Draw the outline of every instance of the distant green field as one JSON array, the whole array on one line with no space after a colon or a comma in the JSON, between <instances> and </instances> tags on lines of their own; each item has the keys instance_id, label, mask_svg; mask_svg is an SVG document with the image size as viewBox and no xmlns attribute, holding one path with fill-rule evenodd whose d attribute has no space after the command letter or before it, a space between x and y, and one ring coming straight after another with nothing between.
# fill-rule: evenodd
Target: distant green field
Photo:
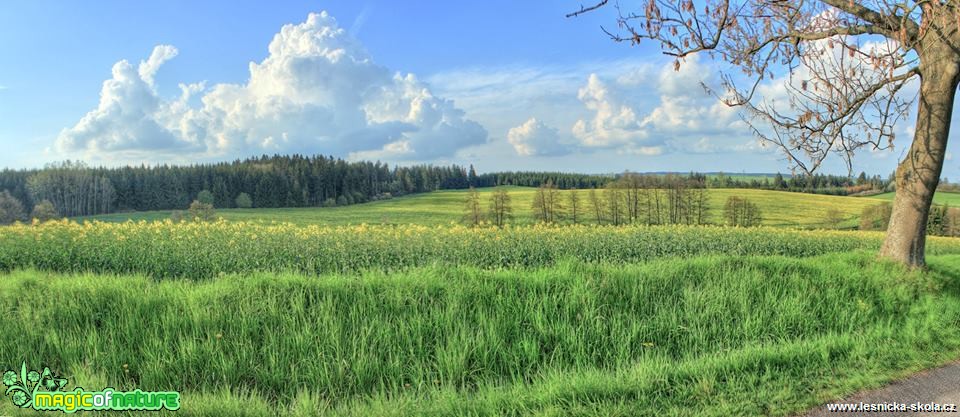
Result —
<instances>
[{"instance_id":1,"label":"distant green field","mask_svg":"<svg viewBox=\"0 0 960 417\"><path fill-rule=\"evenodd\" d=\"M315 224L341 225L354 224L411 224L436 225L462 221L465 190L447 190L396 198L389 200L342 207L322 208L230 209L218 210L218 215L230 221L288 222L300 225ZM764 225L815 228L823 225L826 211L834 207L845 215L846 220L843 226L851 227L857 224L858 218L864 207L878 203L872 199L750 189L710 189L712 221L719 222L724 202L731 196L747 197L760 206ZM510 191L514 214L514 224L529 224L535 222L530 211L535 189L526 187L503 187ZM163 220L170 217L171 211L123 213L80 218L114 222L130 220ZM588 219L588 191L580 190L581 201L584 206L584 216ZM486 200L494 188L479 189L486 208Z\"/></svg>"},{"instance_id":2,"label":"distant green field","mask_svg":"<svg viewBox=\"0 0 960 417\"><path fill-rule=\"evenodd\" d=\"M940 192L935 194L934 201L937 204L947 204L954 207L960 206L960 193L950 193ZM895 193L891 192L876 195L868 198L892 201L894 199Z\"/></svg>"}]
</instances>

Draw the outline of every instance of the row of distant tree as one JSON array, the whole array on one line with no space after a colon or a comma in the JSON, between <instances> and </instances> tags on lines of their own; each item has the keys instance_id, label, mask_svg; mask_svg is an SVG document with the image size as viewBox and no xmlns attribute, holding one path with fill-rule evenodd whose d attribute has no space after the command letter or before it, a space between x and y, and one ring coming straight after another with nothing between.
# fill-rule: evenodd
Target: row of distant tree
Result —
<instances>
[{"instance_id":1,"label":"row of distant tree","mask_svg":"<svg viewBox=\"0 0 960 417\"><path fill-rule=\"evenodd\" d=\"M743 180L735 177L728 177L721 174L712 178L711 186L715 188L751 188L766 189L834 195L850 195L864 193L872 191L876 192L893 191L892 173L889 178L885 179L878 175L868 176L864 171L857 176L853 177L819 174L809 176L801 175L785 177L779 173L771 178Z\"/></svg>"},{"instance_id":2,"label":"row of distant tree","mask_svg":"<svg viewBox=\"0 0 960 417\"><path fill-rule=\"evenodd\" d=\"M685 224L700 225L711 224L710 213L705 184L690 177L673 175L659 176L630 174L608 183L601 189L592 188L586 191L570 190L561 192L557 186L548 181L536 189L529 211L537 222L580 224L586 223L619 225L626 224ZM514 219L513 199L505 188L498 189L490 194L485 208L479 192L471 187L465 199L464 222L472 226L488 223L502 227ZM722 208L720 224L739 226L759 226L762 221L762 213L757 205L745 197L730 196ZM927 224L927 234L942 236L960 236L960 208L934 204L929 214ZM859 230L886 230L893 208L888 201L864 208L859 225ZM844 229L847 218L838 209L830 209L825 212L822 227Z\"/></svg>"},{"instance_id":3,"label":"row of distant tree","mask_svg":"<svg viewBox=\"0 0 960 417\"><path fill-rule=\"evenodd\" d=\"M574 189L563 192L550 179L536 188L530 209L532 215L537 222L550 223L565 222L575 224L586 223L619 225L626 224L645 224L650 225L673 224L702 225L711 223L709 199L707 195L705 177L699 176L625 174L613 181L608 181L603 188L591 188L585 192ZM507 190L500 188L489 195L488 210L484 210L480 195L472 186L465 199L465 223L474 226L486 222L502 227L513 218L512 198ZM728 225L749 226L759 225L762 219L758 206L745 198L730 197L723 208L723 222Z\"/></svg>"},{"instance_id":4,"label":"row of distant tree","mask_svg":"<svg viewBox=\"0 0 960 417\"><path fill-rule=\"evenodd\" d=\"M885 179L878 175L868 176L864 171L855 177L819 174L808 176L785 176L779 173L772 175L741 175L718 173L709 175L702 173L692 172L688 174L668 173L646 174L659 177L672 176L684 176L709 188L737 188L777 190L836 195L848 195L861 193L873 190L877 192L892 191L892 178ZM478 175L476 182L469 182L469 186L484 187L507 185L538 187L549 182L559 189L578 189L603 188L609 183L617 181L623 176L635 174L630 173L602 175L592 174L575 174L555 172L498 172Z\"/></svg>"}]
</instances>

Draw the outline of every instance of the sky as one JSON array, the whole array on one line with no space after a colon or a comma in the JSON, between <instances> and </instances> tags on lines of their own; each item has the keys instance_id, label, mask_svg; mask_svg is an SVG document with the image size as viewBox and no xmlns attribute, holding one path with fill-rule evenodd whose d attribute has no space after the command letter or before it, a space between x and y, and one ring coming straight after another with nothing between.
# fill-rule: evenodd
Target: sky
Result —
<instances>
[{"instance_id":1,"label":"sky","mask_svg":"<svg viewBox=\"0 0 960 417\"><path fill-rule=\"evenodd\" d=\"M528 2L264 1L65 2L35 1L5 2L0 8L0 167L30 168L65 159L82 160L94 165L193 163L230 160L265 154L325 154L352 160L378 160L395 164L474 164L479 172L526 170L596 173L665 171L790 172L785 157L755 139L737 113L704 92L700 83L715 84L722 65L704 57L690 59L678 70L651 42L635 46L611 41L600 29L615 27L617 12L612 6L575 18L564 17L581 6L575 1ZM909 142L913 117L899 123L895 150L860 153L853 170L886 176L893 171ZM960 179L960 140L952 140L942 176ZM825 173L846 174L845 166L836 157L823 168Z\"/></svg>"}]
</instances>

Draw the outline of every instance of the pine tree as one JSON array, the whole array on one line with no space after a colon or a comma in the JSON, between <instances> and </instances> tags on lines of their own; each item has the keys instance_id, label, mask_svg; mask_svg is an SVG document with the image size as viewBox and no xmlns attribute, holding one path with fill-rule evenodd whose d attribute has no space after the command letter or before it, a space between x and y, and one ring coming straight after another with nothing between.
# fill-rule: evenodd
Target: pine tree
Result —
<instances>
[{"instance_id":1,"label":"pine tree","mask_svg":"<svg viewBox=\"0 0 960 417\"><path fill-rule=\"evenodd\" d=\"M470 164L469 169L468 180L468 184L473 187L477 186L478 178L477 174L472 164Z\"/></svg>"}]
</instances>

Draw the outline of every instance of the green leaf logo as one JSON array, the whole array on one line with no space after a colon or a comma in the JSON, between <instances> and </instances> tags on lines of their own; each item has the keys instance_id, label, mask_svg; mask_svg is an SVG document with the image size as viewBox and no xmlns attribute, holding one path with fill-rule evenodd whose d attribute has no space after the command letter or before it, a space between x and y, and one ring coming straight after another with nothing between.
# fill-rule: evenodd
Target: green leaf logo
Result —
<instances>
[{"instance_id":1,"label":"green leaf logo","mask_svg":"<svg viewBox=\"0 0 960 417\"><path fill-rule=\"evenodd\" d=\"M59 377L53 374L47 366L41 371L28 371L25 361L24 361L19 372L12 370L5 371L2 375L2 382L6 387L5 394L10 395L14 405L22 408L26 408L31 406L35 394L39 391L45 391L50 392L62 390L66 386L67 380Z\"/></svg>"}]
</instances>

